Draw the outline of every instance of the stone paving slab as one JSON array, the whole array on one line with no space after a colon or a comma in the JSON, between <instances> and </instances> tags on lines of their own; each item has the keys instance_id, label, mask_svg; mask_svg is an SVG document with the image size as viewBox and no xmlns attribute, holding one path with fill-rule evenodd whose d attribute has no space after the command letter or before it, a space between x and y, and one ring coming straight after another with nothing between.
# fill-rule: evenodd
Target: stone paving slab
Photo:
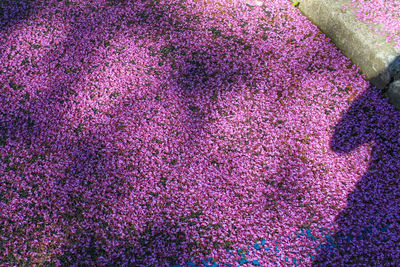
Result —
<instances>
[{"instance_id":1,"label":"stone paving slab","mask_svg":"<svg viewBox=\"0 0 400 267\"><path fill-rule=\"evenodd\" d=\"M389 100L396 108L400 109L400 89L397 84L393 85L393 82L400 79L400 54L399 49L394 46L394 42L388 43L385 35L375 34L371 27L372 25L357 20L351 9L343 9L344 5L350 6L351 0L300 0L298 6L301 12L323 31L336 45L341 50L345 56L349 57L361 70L365 74L367 79L375 86L380 89L389 90L388 94ZM380 25L376 25L373 29L379 29Z\"/></svg>"}]
</instances>

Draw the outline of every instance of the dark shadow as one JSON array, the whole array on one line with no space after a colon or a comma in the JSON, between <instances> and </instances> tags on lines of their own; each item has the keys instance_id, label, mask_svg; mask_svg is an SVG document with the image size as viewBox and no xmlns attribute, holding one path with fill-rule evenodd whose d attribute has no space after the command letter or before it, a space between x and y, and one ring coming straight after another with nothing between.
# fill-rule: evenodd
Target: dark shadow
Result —
<instances>
[{"instance_id":1,"label":"dark shadow","mask_svg":"<svg viewBox=\"0 0 400 267\"><path fill-rule=\"evenodd\" d=\"M11 28L27 20L35 11L37 5L35 0L2 0L0 3L0 35L4 35L8 36L7 31ZM0 58L2 58L4 51L0 51ZM0 38L0 46L2 45L2 41Z\"/></svg>"},{"instance_id":2,"label":"dark shadow","mask_svg":"<svg viewBox=\"0 0 400 267\"><path fill-rule=\"evenodd\" d=\"M389 65L386 70L381 73L375 77L371 77L370 81L374 86L385 91L387 90L389 84L396 80L400 80L400 56L397 56Z\"/></svg>"},{"instance_id":3,"label":"dark shadow","mask_svg":"<svg viewBox=\"0 0 400 267\"><path fill-rule=\"evenodd\" d=\"M391 82L392 82L400 79L400 56L398 56L389 66L388 71L389 69L390 81Z\"/></svg>"},{"instance_id":4,"label":"dark shadow","mask_svg":"<svg viewBox=\"0 0 400 267\"><path fill-rule=\"evenodd\" d=\"M1 31L4 31L11 27L29 18L34 11L36 1L32 0L2 0L0 3L0 27Z\"/></svg>"},{"instance_id":5,"label":"dark shadow","mask_svg":"<svg viewBox=\"0 0 400 267\"><path fill-rule=\"evenodd\" d=\"M328 238L328 242L321 246L318 256L314 263L315 266L398 266L400 262L400 193L399 189L400 167L400 114L383 98L383 93L373 86L356 99L336 127L331 142L331 148L339 154L347 154L365 144L372 144L373 146L367 171L359 180L354 191L348 196L347 207L337 216L336 221L339 226L334 236Z\"/></svg>"}]
</instances>

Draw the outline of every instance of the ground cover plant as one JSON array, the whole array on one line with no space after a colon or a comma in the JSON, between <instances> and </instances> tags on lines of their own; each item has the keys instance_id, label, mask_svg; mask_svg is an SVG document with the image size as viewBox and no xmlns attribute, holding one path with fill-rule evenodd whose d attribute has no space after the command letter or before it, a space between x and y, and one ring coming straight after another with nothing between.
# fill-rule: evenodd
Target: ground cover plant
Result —
<instances>
[{"instance_id":1,"label":"ground cover plant","mask_svg":"<svg viewBox=\"0 0 400 267\"><path fill-rule=\"evenodd\" d=\"M141 1L95 0L0 1L0 226L0 263L7 265L46 265L205 266L234 266L245 264L265 266L347 264L400 264L399 231L399 115L378 90L370 86L354 65L336 49L332 42L287 1L271 0L263 7L248 5L247 1L145 0Z\"/></svg>"}]
</instances>

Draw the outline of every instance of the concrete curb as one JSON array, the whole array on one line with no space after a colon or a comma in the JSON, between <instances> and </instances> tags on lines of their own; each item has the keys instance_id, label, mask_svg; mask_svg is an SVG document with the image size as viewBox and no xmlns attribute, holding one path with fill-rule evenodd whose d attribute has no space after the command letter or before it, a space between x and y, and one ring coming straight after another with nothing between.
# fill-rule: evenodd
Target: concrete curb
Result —
<instances>
[{"instance_id":1,"label":"concrete curb","mask_svg":"<svg viewBox=\"0 0 400 267\"><path fill-rule=\"evenodd\" d=\"M393 82L400 79L400 52L395 48L394 43L386 43L386 36L374 34L370 24L367 24L357 20L351 9L343 10L344 5L350 6L351 0L300 0L299 8L301 12L323 31L327 36L331 38L338 48L359 67L369 81L377 88L387 90L389 87L393 89L399 85L388 86ZM396 108L400 109L400 98L398 93L388 93L389 100ZM373 28L379 29L379 25Z\"/></svg>"},{"instance_id":2,"label":"concrete curb","mask_svg":"<svg viewBox=\"0 0 400 267\"><path fill-rule=\"evenodd\" d=\"M394 107L398 110L400 110L400 80L396 80L390 84L386 93L386 95L389 99L389 102L394 105Z\"/></svg>"}]
</instances>

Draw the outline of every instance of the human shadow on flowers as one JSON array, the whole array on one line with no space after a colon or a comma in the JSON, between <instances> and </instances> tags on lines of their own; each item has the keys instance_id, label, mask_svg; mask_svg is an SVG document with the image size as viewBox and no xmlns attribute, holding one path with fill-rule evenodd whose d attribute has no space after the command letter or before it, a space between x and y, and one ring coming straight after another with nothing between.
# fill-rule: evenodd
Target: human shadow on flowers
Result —
<instances>
[{"instance_id":1,"label":"human shadow on flowers","mask_svg":"<svg viewBox=\"0 0 400 267\"><path fill-rule=\"evenodd\" d=\"M327 236L327 242L320 247L319 253L314 263L317 266L337 265L396 266L400 264L400 190L399 186L400 172L400 113L387 103L387 99L383 99L383 93L372 87L356 99L336 127L331 142L331 148L339 154L344 155L353 151L365 144L372 144L373 148L371 154L367 171L358 181L355 188L348 197L347 206L337 217L338 228L333 236Z\"/></svg>"}]
</instances>

